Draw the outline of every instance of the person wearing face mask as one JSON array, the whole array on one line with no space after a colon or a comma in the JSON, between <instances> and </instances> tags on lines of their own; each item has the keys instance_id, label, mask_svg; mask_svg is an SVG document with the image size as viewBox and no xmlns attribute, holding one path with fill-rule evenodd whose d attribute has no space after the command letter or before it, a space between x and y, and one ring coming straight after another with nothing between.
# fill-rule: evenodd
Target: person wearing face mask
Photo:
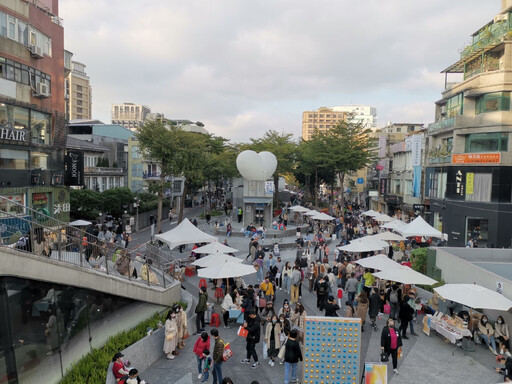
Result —
<instances>
[{"instance_id":1,"label":"person wearing face mask","mask_svg":"<svg viewBox=\"0 0 512 384\"><path fill-rule=\"evenodd\" d=\"M267 323L271 321L272 316L276 315L276 313L272 301L270 301L266 303L266 307L261 311L260 315L261 321L261 325L266 328Z\"/></svg>"},{"instance_id":2,"label":"person wearing face mask","mask_svg":"<svg viewBox=\"0 0 512 384\"><path fill-rule=\"evenodd\" d=\"M287 299L285 299L283 305L283 306L279 311L278 316L283 315L288 319L290 318L291 312L289 303Z\"/></svg>"},{"instance_id":3,"label":"person wearing face mask","mask_svg":"<svg viewBox=\"0 0 512 384\"><path fill-rule=\"evenodd\" d=\"M493 354L497 355L496 346L494 335L495 331L491 324L489 323L486 315L483 315L479 323L478 328L480 337L484 340L486 344Z\"/></svg>"},{"instance_id":4,"label":"person wearing face mask","mask_svg":"<svg viewBox=\"0 0 512 384\"><path fill-rule=\"evenodd\" d=\"M177 343L177 336L178 330L175 310L173 307L168 313L165 323L165 337L163 350L167 356L167 359L173 360L176 357L174 356L180 354L176 351Z\"/></svg>"},{"instance_id":5,"label":"person wearing face mask","mask_svg":"<svg viewBox=\"0 0 512 384\"><path fill-rule=\"evenodd\" d=\"M387 325L383 329L381 335L381 351L389 356L390 354L392 358L393 372L398 375L397 364L398 354L398 350L402 345L402 339L398 331L395 327L395 321L390 317L387 321Z\"/></svg>"},{"instance_id":6,"label":"person wearing face mask","mask_svg":"<svg viewBox=\"0 0 512 384\"><path fill-rule=\"evenodd\" d=\"M274 367L275 362L275 358L277 357L279 350L281 346L280 338L281 330L281 326L276 315L273 315L270 322L269 321L267 325L265 331L265 341L268 348L269 365Z\"/></svg>"},{"instance_id":7,"label":"person wearing face mask","mask_svg":"<svg viewBox=\"0 0 512 384\"><path fill-rule=\"evenodd\" d=\"M504 319L501 315L497 317L497 321L495 325L495 332L494 336L496 340L498 340L500 347L500 353L501 355L505 354L506 356L511 357L512 356L509 351L510 347L509 332L508 327L504 320Z\"/></svg>"}]
</instances>

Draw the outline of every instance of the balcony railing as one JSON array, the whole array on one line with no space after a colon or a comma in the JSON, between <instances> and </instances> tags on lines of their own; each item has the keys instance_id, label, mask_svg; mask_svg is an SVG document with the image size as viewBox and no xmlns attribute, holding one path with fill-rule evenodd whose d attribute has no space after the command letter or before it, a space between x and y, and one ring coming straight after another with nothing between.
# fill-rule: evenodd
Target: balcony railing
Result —
<instances>
[{"instance_id":1,"label":"balcony railing","mask_svg":"<svg viewBox=\"0 0 512 384\"><path fill-rule=\"evenodd\" d=\"M453 127L455 124L455 117L451 117L431 124L429 124L428 129L429 133L438 131Z\"/></svg>"},{"instance_id":2,"label":"balcony railing","mask_svg":"<svg viewBox=\"0 0 512 384\"><path fill-rule=\"evenodd\" d=\"M451 155L446 155L448 156L444 156L429 158L429 163L432 164L451 163Z\"/></svg>"},{"instance_id":3,"label":"balcony railing","mask_svg":"<svg viewBox=\"0 0 512 384\"><path fill-rule=\"evenodd\" d=\"M495 23L481 30L478 36L474 36L473 43L464 48L461 53L461 60L480 50L481 49L491 45L500 43L504 37L509 31L508 21L503 21L505 22Z\"/></svg>"},{"instance_id":4,"label":"balcony railing","mask_svg":"<svg viewBox=\"0 0 512 384\"><path fill-rule=\"evenodd\" d=\"M122 168L104 167L85 167L84 169L84 173L89 174L104 174L119 175L123 175L123 170Z\"/></svg>"}]
</instances>

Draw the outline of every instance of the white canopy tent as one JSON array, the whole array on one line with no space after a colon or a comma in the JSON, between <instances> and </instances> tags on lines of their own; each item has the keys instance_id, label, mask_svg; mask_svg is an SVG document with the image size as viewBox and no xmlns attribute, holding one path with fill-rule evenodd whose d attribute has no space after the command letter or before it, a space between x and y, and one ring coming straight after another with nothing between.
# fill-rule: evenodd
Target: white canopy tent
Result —
<instances>
[{"instance_id":1,"label":"white canopy tent","mask_svg":"<svg viewBox=\"0 0 512 384\"><path fill-rule=\"evenodd\" d=\"M289 210L294 212L305 213L311 211L307 208L302 206L297 205L299 206L293 206L289 207Z\"/></svg>"},{"instance_id":2,"label":"white canopy tent","mask_svg":"<svg viewBox=\"0 0 512 384\"><path fill-rule=\"evenodd\" d=\"M374 238L379 239L385 241L399 241L406 240L406 238L393 232L385 231L387 232L382 232L372 236Z\"/></svg>"},{"instance_id":3,"label":"white canopy tent","mask_svg":"<svg viewBox=\"0 0 512 384\"><path fill-rule=\"evenodd\" d=\"M380 254L361 259L357 260L355 262L365 268L369 268L376 269L381 270L379 271L386 270L392 268L398 268L402 266L400 264L390 259L384 254Z\"/></svg>"},{"instance_id":4,"label":"white canopy tent","mask_svg":"<svg viewBox=\"0 0 512 384\"><path fill-rule=\"evenodd\" d=\"M239 263L224 262L226 263L220 263L215 266L202 269L198 270L198 276L204 278L217 279L235 277L243 276L251 274L256 272L255 266Z\"/></svg>"},{"instance_id":5,"label":"white canopy tent","mask_svg":"<svg viewBox=\"0 0 512 384\"><path fill-rule=\"evenodd\" d=\"M363 216L376 217L374 216L380 215L380 213L373 210L368 210L370 211L366 211L362 213Z\"/></svg>"},{"instance_id":6,"label":"white canopy tent","mask_svg":"<svg viewBox=\"0 0 512 384\"><path fill-rule=\"evenodd\" d=\"M447 284L433 289L445 300L450 300L464 305L471 308L475 308L488 309L502 311L508 311L512 306L512 301L501 294L497 292L476 284Z\"/></svg>"},{"instance_id":7,"label":"white canopy tent","mask_svg":"<svg viewBox=\"0 0 512 384\"><path fill-rule=\"evenodd\" d=\"M209 235L205 233L196 227L186 218L179 224L179 225L172 229L164 233L155 235L155 238L165 243L172 249L178 246L187 244L196 243L209 243L214 242L219 240L215 236Z\"/></svg>"},{"instance_id":8,"label":"white canopy tent","mask_svg":"<svg viewBox=\"0 0 512 384\"><path fill-rule=\"evenodd\" d=\"M389 244L384 241L377 239L373 239L370 235L365 237L350 241L350 244L339 247L337 248L341 251L354 252L362 252L379 251L385 248L389 247Z\"/></svg>"},{"instance_id":9,"label":"white canopy tent","mask_svg":"<svg viewBox=\"0 0 512 384\"><path fill-rule=\"evenodd\" d=\"M430 237L443 238L443 234L439 231L430 225L419 215L414 221L401 227L396 229L402 236L407 237L417 236Z\"/></svg>"},{"instance_id":10,"label":"white canopy tent","mask_svg":"<svg viewBox=\"0 0 512 384\"><path fill-rule=\"evenodd\" d=\"M305 213L305 215L309 216L313 216L318 214L321 213L315 210L310 210L310 211Z\"/></svg>"},{"instance_id":11,"label":"white canopy tent","mask_svg":"<svg viewBox=\"0 0 512 384\"><path fill-rule=\"evenodd\" d=\"M238 252L238 250L231 247L225 245L217 241L215 241L200 247L199 247L193 250L194 253L221 254L230 253L232 253Z\"/></svg>"},{"instance_id":12,"label":"white canopy tent","mask_svg":"<svg viewBox=\"0 0 512 384\"><path fill-rule=\"evenodd\" d=\"M380 214L378 215L373 217L373 219L379 222L390 222L394 220L393 218L386 214Z\"/></svg>"},{"instance_id":13,"label":"white canopy tent","mask_svg":"<svg viewBox=\"0 0 512 384\"><path fill-rule=\"evenodd\" d=\"M323 213L319 213L312 216L310 217L315 220L328 221L335 220L335 218L327 214Z\"/></svg>"},{"instance_id":14,"label":"white canopy tent","mask_svg":"<svg viewBox=\"0 0 512 384\"><path fill-rule=\"evenodd\" d=\"M216 254L211 254L201 258L193 262L192 264L201 267L213 267L223 263L231 263L235 264L240 263L244 260L222 253Z\"/></svg>"},{"instance_id":15,"label":"white canopy tent","mask_svg":"<svg viewBox=\"0 0 512 384\"><path fill-rule=\"evenodd\" d=\"M396 230L408 224L400 220L394 220L381 225L380 224L380 228L387 229Z\"/></svg>"},{"instance_id":16,"label":"white canopy tent","mask_svg":"<svg viewBox=\"0 0 512 384\"><path fill-rule=\"evenodd\" d=\"M401 265L397 268L390 268L374 274L373 275L381 279L398 282L405 284L413 284L432 285L437 283L437 281L414 270L406 266Z\"/></svg>"},{"instance_id":17,"label":"white canopy tent","mask_svg":"<svg viewBox=\"0 0 512 384\"><path fill-rule=\"evenodd\" d=\"M84 220L76 220L74 221L69 223L68 225L71 226L76 226L74 227L83 226L87 226L92 224L91 222Z\"/></svg>"}]
</instances>

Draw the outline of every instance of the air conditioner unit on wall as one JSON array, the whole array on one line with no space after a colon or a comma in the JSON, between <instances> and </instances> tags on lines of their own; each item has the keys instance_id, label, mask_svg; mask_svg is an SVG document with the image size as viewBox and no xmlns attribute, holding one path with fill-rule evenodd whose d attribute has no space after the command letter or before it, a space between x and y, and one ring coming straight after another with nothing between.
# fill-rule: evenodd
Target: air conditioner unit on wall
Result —
<instances>
[{"instance_id":1,"label":"air conditioner unit on wall","mask_svg":"<svg viewBox=\"0 0 512 384\"><path fill-rule=\"evenodd\" d=\"M29 49L32 57L38 59L42 59L43 57L43 52L41 47L36 47L38 46L31 45Z\"/></svg>"},{"instance_id":2,"label":"air conditioner unit on wall","mask_svg":"<svg viewBox=\"0 0 512 384\"><path fill-rule=\"evenodd\" d=\"M49 88L47 84L41 82L36 84L36 92L33 97L46 98L50 96L49 92Z\"/></svg>"}]
</instances>

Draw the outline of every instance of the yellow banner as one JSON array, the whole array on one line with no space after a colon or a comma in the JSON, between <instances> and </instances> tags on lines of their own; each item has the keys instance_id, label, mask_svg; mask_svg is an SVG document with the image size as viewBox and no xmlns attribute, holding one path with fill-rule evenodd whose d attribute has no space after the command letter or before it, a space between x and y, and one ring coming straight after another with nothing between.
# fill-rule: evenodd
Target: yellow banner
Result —
<instances>
[{"instance_id":1,"label":"yellow banner","mask_svg":"<svg viewBox=\"0 0 512 384\"><path fill-rule=\"evenodd\" d=\"M466 194L473 195L474 185L474 173L466 173Z\"/></svg>"}]
</instances>

